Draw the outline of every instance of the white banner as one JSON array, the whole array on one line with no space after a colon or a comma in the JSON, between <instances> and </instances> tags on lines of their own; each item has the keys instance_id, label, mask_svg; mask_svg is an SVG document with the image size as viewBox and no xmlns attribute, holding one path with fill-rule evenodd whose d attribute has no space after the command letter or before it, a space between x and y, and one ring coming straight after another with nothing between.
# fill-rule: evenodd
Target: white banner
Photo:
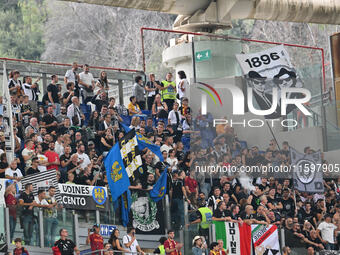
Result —
<instances>
[{"instance_id":1,"label":"white banner","mask_svg":"<svg viewBox=\"0 0 340 255\"><path fill-rule=\"evenodd\" d=\"M259 73L263 76L265 76L269 78L273 78L279 71L281 67L286 67L291 68L293 67L290 61L288 53L282 45L281 45L259 52L255 53L243 54L236 54L236 57L240 65L244 75L248 74L252 71Z\"/></svg>"},{"instance_id":2,"label":"white banner","mask_svg":"<svg viewBox=\"0 0 340 255\"><path fill-rule=\"evenodd\" d=\"M248 87L252 89L252 95L258 105L252 104L255 109L251 111L254 112L255 110L267 111L267 114L262 114L268 119L276 119L282 117L281 110L281 93L283 89L295 89L294 92L290 92L285 95L286 99L296 99L305 97L303 93L295 91L298 87L302 89L303 85L290 61L288 53L282 45L281 45L260 52L247 54L236 54L236 57L240 65L247 83ZM296 108L296 104L290 104L286 107L284 115L289 113Z\"/></svg>"},{"instance_id":3,"label":"white banner","mask_svg":"<svg viewBox=\"0 0 340 255\"><path fill-rule=\"evenodd\" d=\"M280 253L280 246L279 242L277 226L275 225L257 225L253 224L255 225L251 225L252 231L252 237L255 253L255 255L261 255L265 254L270 255L279 255Z\"/></svg>"},{"instance_id":4,"label":"white banner","mask_svg":"<svg viewBox=\"0 0 340 255\"><path fill-rule=\"evenodd\" d=\"M6 181L9 179L0 179L0 207L5 206L5 197L4 199L6 187Z\"/></svg>"}]
</instances>

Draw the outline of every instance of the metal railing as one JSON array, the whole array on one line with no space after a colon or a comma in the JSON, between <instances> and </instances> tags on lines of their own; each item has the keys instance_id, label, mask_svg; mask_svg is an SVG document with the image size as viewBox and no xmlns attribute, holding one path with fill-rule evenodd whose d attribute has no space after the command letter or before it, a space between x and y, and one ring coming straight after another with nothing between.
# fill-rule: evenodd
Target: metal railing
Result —
<instances>
[{"instance_id":1,"label":"metal railing","mask_svg":"<svg viewBox=\"0 0 340 255\"><path fill-rule=\"evenodd\" d=\"M115 255L116 254L118 253L123 254L143 254L139 252L131 252L133 251L127 252L117 250L107 249L102 249L100 250L90 251L86 251L86 250L81 252L82 255L104 255L106 251L107 252L113 251ZM155 253L145 253L144 251L144 255L152 255Z\"/></svg>"}]
</instances>

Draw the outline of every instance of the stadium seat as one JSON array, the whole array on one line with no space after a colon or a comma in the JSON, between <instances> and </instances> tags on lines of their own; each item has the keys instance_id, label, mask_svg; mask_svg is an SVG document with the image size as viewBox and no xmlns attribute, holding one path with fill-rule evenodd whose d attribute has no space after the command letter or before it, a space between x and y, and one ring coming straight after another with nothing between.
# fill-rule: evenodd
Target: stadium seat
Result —
<instances>
[{"instance_id":1,"label":"stadium seat","mask_svg":"<svg viewBox=\"0 0 340 255\"><path fill-rule=\"evenodd\" d=\"M147 110L142 110L142 113L148 116L151 116L151 111Z\"/></svg>"},{"instance_id":2,"label":"stadium seat","mask_svg":"<svg viewBox=\"0 0 340 255\"><path fill-rule=\"evenodd\" d=\"M239 141L240 145L241 145L241 149L249 148L247 146L247 142L245 141Z\"/></svg>"},{"instance_id":3,"label":"stadium seat","mask_svg":"<svg viewBox=\"0 0 340 255\"><path fill-rule=\"evenodd\" d=\"M184 147L183 150L186 152L190 150L190 137L183 136L181 139L182 142Z\"/></svg>"}]
</instances>

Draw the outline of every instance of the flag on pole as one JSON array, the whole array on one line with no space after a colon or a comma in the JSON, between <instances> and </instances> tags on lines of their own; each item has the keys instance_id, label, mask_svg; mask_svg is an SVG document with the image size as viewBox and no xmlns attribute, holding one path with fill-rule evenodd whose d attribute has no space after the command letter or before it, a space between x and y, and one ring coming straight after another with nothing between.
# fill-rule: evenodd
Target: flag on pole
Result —
<instances>
[{"instance_id":1,"label":"flag on pole","mask_svg":"<svg viewBox=\"0 0 340 255\"><path fill-rule=\"evenodd\" d=\"M251 255L251 228L249 224L243 223L243 224L231 222L214 221L215 227L215 236L216 240L223 240L224 248L229 250L229 255Z\"/></svg>"},{"instance_id":2,"label":"flag on pole","mask_svg":"<svg viewBox=\"0 0 340 255\"><path fill-rule=\"evenodd\" d=\"M251 226L252 230L251 233L254 247L255 255L260 255L264 254L271 255L279 255L280 253L280 246L279 242L277 226L275 225L253 225Z\"/></svg>"},{"instance_id":3,"label":"flag on pole","mask_svg":"<svg viewBox=\"0 0 340 255\"><path fill-rule=\"evenodd\" d=\"M142 161L139 148L138 149L138 144L136 134L134 129L132 129L118 142L120 150L122 160L123 160L125 168L127 172L128 177L134 176L133 175L135 170L136 171L141 165L142 167Z\"/></svg>"},{"instance_id":4,"label":"flag on pole","mask_svg":"<svg viewBox=\"0 0 340 255\"><path fill-rule=\"evenodd\" d=\"M151 200L152 198L154 202L157 202L163 198L167 190L167 166L164 171L162 173L160 177L157 181L150 193Z\"/></svg>"},{"instance_id":5,"label":"flag on pole","mask_svg":"<svg viewBox=\"0 0 340 255\"><path fill-rule=\"evenodd\" d=\"M324 193L323 176L323 172L321 155L320 151L310 154L304 154L297 151L291 147L290 149L291 159L291 166L293 170L293 177L294 187L301 192L318 193Z\"/></svg>"},{"instance_id":6,"label":"flag on pole","mask_svg":"<svg viewBox=\"0 0 340 255\"><path fill-rule=\"evenodd\" d=\"M129 213L131 206L132 201L131 200L131 193L129 189L127 189L127 191L121 195L121 214L122 224L125 228L128 225L129 221Z\"/></svg>"},{"instance_id":7,"label":"flag on pole","mask_svg":"<svg viewBox=\"0 0 340 255\"><path fill-rule=\"evenodd\" d=\"M138 143L139 150L143 150L146 148L147 148L155 154L161 160L159 161L164 161L162 154L160 150L160 146L156 145L149 140L144 136L141 134L137 132L136 134ZM131 130L128 126L122 123L120 123L126 133L130 132Z\"/></svg>"},{"instance_id":8,"label":"flag on pole","mask_svg":"<svg viewBox=\"0 0 340 255\"><path fill-rule=\"evenodd\" d=\"M125 166L122 159L121 152L119 147L119 143L116 143L113 147L109 152L104 160L104 163L106 171L107 178L110 190L111 191L112 201L116 201L125 191L127 191L130 184L129 178L126 171Z\"/></svg>"}]
</instances>

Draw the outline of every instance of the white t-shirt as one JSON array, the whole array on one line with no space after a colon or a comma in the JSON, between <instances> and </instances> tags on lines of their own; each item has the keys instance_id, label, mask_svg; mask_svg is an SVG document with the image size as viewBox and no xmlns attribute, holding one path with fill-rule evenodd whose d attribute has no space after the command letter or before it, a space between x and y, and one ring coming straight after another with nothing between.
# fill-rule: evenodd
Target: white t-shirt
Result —
<instances>
[{"instance_id":1,"label":"white t-shirt","mask_svg":"<svg viewBox=\"0 0 340 255\"><path fill-rule=\"evenodd\" d=\"M134 241L128 249L125 245L125 244L129 243L132 239L132 237L128 235L125 235L123 238L123 243L125 247L126 248L130 251L134 253L133 254L129 253L125 253L125 255L131 255L136 254L137 250L138 242L136 239Z\"/></svg>"},{"instance_id":2,"label":"white t-shirt","mask_svg":"<svg viewBox=\"0 0 340 255\"><path fill-rule=\"evenodd\" d=\"M27 148L25 148L22 152L22 156L30 156L30 157L34 154L34 150L30 150ZM27 167L31 167L32 160L30 159L25 162Z\"/></svg>"},{"instance_id":3,"label":"white t-shirt","mask_svg":"<svg viewBox=\"0 0 340 255\"><path fill-rule=\"evenodd\" d=\"M35 196L34 200L35 200L37 204L42 205L49 205L47 201L44 199L40 201L38 197L39 196Z\"/></svg>"},{"instance_id":4,"label":"white t-shirt","mask_svg":"<svg viewBox=\"0 0 340 255\"><path fill-rule=\"evenodd\" d=\"M37 155L39 162L46 162L44 163L48 162L48 158L44 155L40 154ZM47 167L44 165L38 165L38 170L41 172L47 171Z\"/></svg>"},{"instance_id":5,"label":"white t-shirt","mask_svg":"<svg viewBox=\"0 0 340 255\"><path fill-rule=\"evenodd\" d=\"M75 83L76 75L75 77L74 72L71 68L69 71L68 69L65 75L65 78L66 76L68 82L72 82Z\"/></svg>"},{"instance_id":6,"label":"white t-shirt","mask_svg":"<svg viewBox=\"0 0 340 255\"><path fill-rule=\"evenodd\" d=\"M177 85L177 91L180 99L184 97L188 94L189 87L189 83L187 79L181 79ZM180 84L182 83L183 80L183 86L181 86L185 89L184 90L183 92L180 88Z\"/></svg>"},{"instance_id":7,"label":"white t-shirt","mask_svg":"<svg viewBox=\"0 0 340 255\"><path fill-rule=\"evenodd\" d=\"M167 151L168 154L169 152L169 150L174 148L172 148L172 147L165 144L164 144L160 147L160 151L162 151L160 152Z\"/></svg>"},{"instance_id":8,"label":"white t-shirt","mask_svg":"<svg viewBox=\"0 0 340 255\"><path fill-rule=\"evenodd\" d=\"M58 143L58 141L56 141L55 144L55 151L59 156L60 157L63 153L64 155L64 148L62 144Z\"/></svg>"},{"instance_id":9,"label":"white t-shirt","mask_svg":"<svg viewBox=\"0 0 340 255\"><path fill-rule=\"evenodd\" d=\"M12 170L11 168L7 168L5 171L5 176L16 177L21 177L23 176L20 170L20 169L17 168L16 170Z\"/></svg>"},{"instance_id":10,"label":"white t-shirt","mask_svg":"<svg viewBox=\"0 0 340 255\"><path fill-rule=\"evenodd\" d=\"M82 154L77 153L78 157L78 161L84 160L83 161L81 165L80 163L80 168L85 169L85 167L87 167L91 162L87 154L86 153L82 153Z\"/></svg>"},{"instance_id":11,"label":"white t-shirt","mask_svg":"<svg viewBox=\"0 0 340 255\"><path fill-rule=\"evenodd\" d=\"M166 160L167 164L168 162L169 164L172 168L172 172L173 171L177 170L178 159L176 158L172 159L168 157ZM173 165L174 163L174 167Z\"/></svg>"},{"instance_id":12,"label":"white t-shirt","mask_svg":"<svg viewBox=\"0 0 340 255\"><path fill-rule=\"evenodd\" d=\"M321 222L317 229L319 229L321 234L322 239L323 239L332 244L336 243L335 242L334 237L334 230L338 228L332 223L328 223L324 221L322 222Z\"/></svg>"},{"instance_id":13,"label":"white t-shirt","mask_svg":"<svg viewBox=\"0 0 340 255\"><path fill-rule=\"evenodd\" d=\"M7 168L5 171L5 176L16 177L23 177L22 172L17 168L14 172L11 168ZM19 189L20 191L22 187L21 182L18 182L17 184Z\"/></svg>"},{"instance_id":14,"label":"white t-shirt","mask_svg":"<svg viewBox=\"0 0 340 255\"><path fill-rule=\"evenodd\" d=\"M94 81L94 78L92 74L91 73L87 73L87 74L84 72L83 72L79 74L79 77L82 82L88 85L92 85L92 81ZM83 87L81 84L80 87Z\"/></svg>"}]
</instances>

